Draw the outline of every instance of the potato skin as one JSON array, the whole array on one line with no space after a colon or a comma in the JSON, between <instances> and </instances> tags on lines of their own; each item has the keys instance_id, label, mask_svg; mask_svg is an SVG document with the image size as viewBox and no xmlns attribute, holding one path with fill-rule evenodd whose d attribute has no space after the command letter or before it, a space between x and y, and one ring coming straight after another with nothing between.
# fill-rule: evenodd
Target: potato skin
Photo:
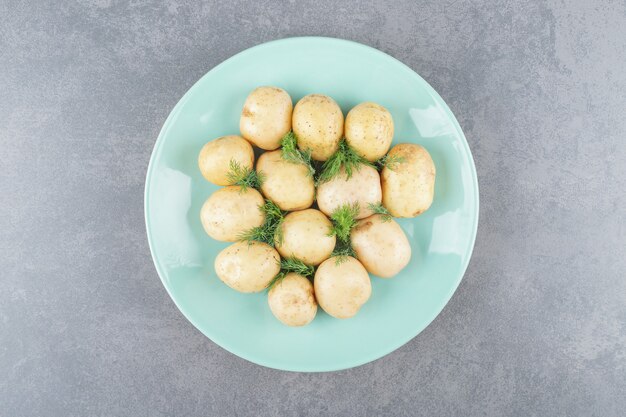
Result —
<instances>
[{"instance_id":1,"label":"potato skin","mask_svg":"<svg viewBox=\"0 0 626 417\"><path fill-rule=\"evenodd\" d=\"M285 277L273 286L268 293L268 303L271 311L276 318L284 324L290 326L303 326L308 324L314 319L317 312L317 304L314 293L313 284L306 278L296 273L288 273Z\"/></svg>"},{"instance_id":2,"label":"potato skin","mask_svg":"<svg viewBox=\"0 0 626 417\"><path fill-rule=\"evenodd\" d=\"M254 154L253 149L249 142L240 136L232 135L218 138L205 144L199 153L198 162L199 168L205 179L214 184L222 186L230 185L227 175L230 169L230 162L234 161L239 164L242 168L252 168L254 165Z\"/></svg>"},{"instance_id":3,"label":"potato skin","mask_svg":"<svg viewBox=\"0 0 626 417\"><path fill-rule=\"evenodd\" d=\"M431 206L434 195L436 168L430 155L426 149L419 145L411 144L400 144L393 147L389 153L390 156L396 156L404 158L404 162L396 164L393 170L386 167L382 170L381 176L383 196L383 204L393 217L414 217L420 215Z\"/></svg>"},{"instance_id":4,"label":"potato skin","mask_svg":"<svg viewBox=\"0 0 626 417\"><path fill-rule=\"evenodd\" d=\"M409 262L411 258L411 246L404 232L397 222L390 218L386 219L377 214L358 221L351 233L351 243L359 260L367 271L382 278L391 278L401 271Z\"/></svg>"},{"instance_id":5,"label":"potato skin","mask_svg":"<svg viewBox=\"0 0 626 417\"><path fill-rule=\"evenodd\" d=\"M348 257L338 265L335 258L331 258L323 262L318 268L315 275L314 283L315 295L320 306L325 312L334 317L342 319L354 316L370 297L371 293L371 284L369 276L366 270L360 262L352 257Z\"/></svg>"},{"instance_id":6,"label":"potato skin","mask_svg":"<svg viewBox=\"0 0 626 417\"><path fill-rule=\"evenodd\" d=\"M217 275L224 283L233 289L243 293L258 292L266 288L280 270L280 258L276 250L266 243L253 241L251 242L238 242L231 245L220 252L216 258L214 266Z\"/></svg>"},{"instance_id":7,"label":"potato skin","mask_svg":"<svg viewBox=\"0 0 626 417\"><path fill-rule=\"evenodd\" d=\"M240 186L227 186L216 191L208 198L202 207L200 215L202 224L207 234L214 239L221 241L237 241L242 233L254 227L262 225L265 219L264 213L259 209L264 203L264 199L258 191L250 188L243 192Z\"/></svg>"},{"instance_id":8,"label":"potato skin","mask_svg":"<svg viewBox=\"0 0 626 417\"><path fill-rule=\"evenodd\" d=\"M337 151L340 140L343 134L344 122L343 114L337 103L331 98L324 95L312 94L304 97L297 103L293 111L292 126L293 130L297 137L298 147L304 151L311 148L311 155L313 159L320 161L326 161L331 155Z\"/></svg>"},{"instance_id":9,"label":"potato skin","mask_svg":"<svg viewBox=\"0 0 626 417\"><path fill-rule=\"evenodd\" d=\"M265 152L259 158L257 164L257 171L262 172L265 178L261 188L262 193L269 199L275 203L283 210L288 211L301 210L309 207L313 204L315 193L315 187L313 178L309 174L309 170L305 165L286 161L282 159L280 150L269 152Z\"/></svg>"},{"instance_id":10,"label":"potato skin","mask_svg":"<svg viewBox=\"0 0 626 417\"><path fill-rule=\"evenodd\" d=\"M381 203L382 197L382 191L379 174L376 169L362 164L359 169L352 172L352 176L348 179L344 169L342 167L339 174L331 180L318 185L317 194L317 202L321 211L330 216L334 210L346 204L351 205L358 202L359 208L357 219L368 217L373 214L368 205Z\"/></svg>"},{"instance_id":11,"label":"potato skin","mask_svg":"<svg viewBox=\"0 0 626 417\"><path fill-rule=\"evenodd\" d=\"M291 130L291 123L293 106L292 99L286 91L277 87L267 86L259 87L252 91L246 99L242 111L240 119L240 131L243 137L259 148L266 150L275 150L280 146L280 142L283 136Z\"/></svg>"},{"instance_id":12,"label":"potato skin","mask_svg":"<svg viewBox=\"0 0 626 417\"><path fill-rule=\"evenodd\" d=\"M393 139L394 131L394 125L392 116L386 108L378 104L371 102L365 102L359 104L349 111L346 117L345 124L345 136L348 143L351 146L362 156L368 160L373 162L384 156L388 151Z\"/></svg>"},{"instance_id":13,"label":"potato skin","mask_svg":"<svg viewBox=\"0 0 626 417\"><path fill-rule=\"evenodd\" d=\"M307 209L305 210L292 212L285 216L284 220L280 227L282 232L283 238L282 244L277 241L276 248L283 258L293 257L292 256L309 265L317 265L329 258L335 246L336 240L336 236L328 236L332 226L330 220L321 212L315 209Z\"/></svg>"}]
</instances>

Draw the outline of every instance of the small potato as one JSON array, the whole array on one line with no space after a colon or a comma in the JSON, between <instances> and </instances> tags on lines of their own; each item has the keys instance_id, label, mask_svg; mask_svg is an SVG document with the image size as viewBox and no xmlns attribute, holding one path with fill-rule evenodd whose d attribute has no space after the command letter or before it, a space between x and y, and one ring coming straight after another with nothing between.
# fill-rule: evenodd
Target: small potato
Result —
<instances>
[{"instance_id":1,"label":"small potato","mask_svg":"<svg viewBox=\"0 0 626 417\"><path fill-rule=\"evenodd\" d=\"M400 144L393 147L388 155L404 158L403 162L397 163L392 169L384 167L381 174L383 197L382 203L393 217L414 217L420 215L430 207L433 201L436 171L433 161L429 153L421 146L413 144Z\"/></svg>"},{"instance_id":2,"label":"small potato","mask_svg":"<svg viewBox=\"0 0 626 417\"><path fill-rule=\"evenodd\" d=\"M336 258L331 258L322 263L317 269L314 280L314 285L315 295L320 306L325 312L334 317L342 319L354 316L370 297L371 293L371 284L369 276L366 270L360 262L352 257L348 257L337 265Z\"/></svg>"},{"instance_id":3,"label":"small potato","mask_svg":"<svg viewBox=\"0 0 626 417\"><path fill-rule=\"evenodd\" d=\"M315 317L317 310L317 305L314 293L313 285L307 278L295 273L289 273L269 290L268 301L270 309L275 317L284 324L290 326L303 326L309 324Z\"/></svg>"},{"instance_id":4,"label":"small potato","mask_svg":"<svg viewBox=\"0 0 626 417\"><path fill-rule=\"evenodd\" d=\"M369 102L364 102L351 109L346 117L345 124L345 136L348 143L351 146L362 156L368 160L373 162L384 156L388 151L393 139L394 131L394 125L392 116L386 108L375 103Z\"/></svg>"},{"instance_id":5,"label":"small potato","mask_svg":"<svg viewBox=\"0 0 626 417\"><path fill-rule=\"evenodd\" d=\"M315 192L315 188L314 181L306 165L286 161L282 159L280 150L270 152L266 152L259 157L257 164L257 171L262 173L265 179L261 186L261 190L265 197L277 204L280 209L287 211L301 210L309 207L313 204Z\"/></svg>"},{"instance_id":6,"label":"small potato","mask_svg":"<svg viewBox=\"0 0 626 417\"><path fill-rule=\"evenodd\" d=\"M294 257L309 265L317 265L329 258L335 247L336 240L336 236L329 236L332 226L330 220L320 211L313 209L292 212L286 215L280 227L279 233L282 233L282 244L277 238L276 247L283 258Z\"/></svg>"},{"instance_id":7,"label":"small potato","mask_svg":"<svg viewBox=\"0 0 626 417\"><path fill-rule=\"evenodd\" d=\"M342 111L336 102L330 97L316 94L312 94L304 97L297 103L294 109L292 122L293 130L297 137L298 147L304 151L310 149L312 158L319 161L325 161L334 153L338 150L339 142L343 134L344 120Z\"/></svg>"},{"instance_id":8,"label":"small potato","mask_svg":"<svg viewBox=\"0 0 626 417\"><path fill-rule=\"evenodd\" d=\"M352 172L352 176L348 179L344 169L342 168L339 174L334 178L319 185L317 192L317 202L320 210L329 216L338 208L346 204L351 205L357 203L359 206L359 211L357 219L365 218L373 214L368 204L380 204L382 197L382 193L379 173L373 168L362 164L359 169Z\"/></svg>"},{"instance_id":9,"label":"small potato","mask_svg":"<svg viewBox=\"0 0 626 417\"><path fill-rule=\"evenodd\" d=\"M374 215L357 222L351 233L351 244L359 260L369 272L382 278L391 278L401 271L409 263L411 256L411 248L408 239L399 224L392 219L379 215Z\"/></svg>"},{"instance_id":10,"label":"small potato","mask_svg":"<svg viewBox=\"0 0 626 417\"><path fill-rule=\"evenodd\" d=\"M251 242L239 242L235 243L221 251L216 258L214 264L216 273L221 280L227 285L233 289L243 293L258 292L266 288L280 270L280 258L276 250L266 243L253 241Z\"/></svg>"},{"instance_id":11,"label":"small potato","mask_svg":"<svg viewBox=\"0 0 626 417\"><path fill-rule=\"evenodd\" d=\"M257 88L251 92L245 101L240 120L240 130L243 137L258 147L265 150L274 150L278 148L282 137L291 130L291 123L293 106L291 98L287 92L280 88L267 86Z\"/></svg>"},{"instance_id":12,"label":"small potato","mask_svg":"<svg viewBox=\"0 0 626 417\"><path fill-rule=\"evenodd\" d=\"M207 234L214 239L221 241L237 241L242 233L254 227L261 226L265 219L265 215L259 208L264 204L264 200L262 196L257 190L249 188L244 192L239 186L228 186L218 190L207 199L202 208L200 214L202 224Z\"/></svg>"},{"instance_id":13,"label":"small potato","mask_svg":"<svg viewBox=\"0 0 626 417\"><path fill-rule=\"evenodd\" d=\"M205 144L201 150L199 155L198 162L200 170L205 179L217 185L225 186L230 184L227 175L230 169L231 160L237 163L243 168L250 169L254 167L254 153L252 147L249 142L239 136L233 135L218 138Z\"/></svg>"}]
</instances>

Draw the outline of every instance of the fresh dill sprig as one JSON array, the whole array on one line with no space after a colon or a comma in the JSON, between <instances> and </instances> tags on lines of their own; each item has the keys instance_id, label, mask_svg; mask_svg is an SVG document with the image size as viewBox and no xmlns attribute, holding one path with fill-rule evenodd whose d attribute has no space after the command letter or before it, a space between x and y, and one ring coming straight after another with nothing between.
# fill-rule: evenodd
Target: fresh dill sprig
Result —
<instances>
[{"instance_id":1,"label":"fresh dill sprig","mask_svg":"<svg viewBox=\"0 0 626 417\"><path fill-rule=\"evenodd\" d=\"M386 154L375 162L376 167L379 171L386 167L393 171L397 168L397 165L406 161L405 157L397 155L392 155Z\"/></svg>"},{"instance_id":2,"label":"fresh dill sprig","mask_svg":"<svg viewBox=\"0 0 626 417\"><path fill-rule=\"evenodd\" d=\"M381 218L383 222L387 222L391 220L392 217L388 210L381 204L383 203L369 203L368 206L369 210L373 212L374 214L378 214L381 215Z\"/></svg>"},{"instance_id":3,"label":"fresh dill sprig","mask_svg":"<svg viewBox=\"0 0 626 417\"><path fill-rule=\"evenodd\" d=\"M350 238L350 233L352 229L356 224L356 218L359 212L359 206L357 202L353 204L345 204L334 210L330 217L333 224L329 233L329 236L336 236L338 240L344 243L349 242Z\"/></svg>"},{"instance_id":4,"label":"fresh dill sprig","mask_svg":"<svg viewBox=\"0 0 626 417\"><path fill-rule=\"evenodd\" d=\"M351 204L346 204L336 209L331 215L332 226L328 236L336 236L337 239L335 249L330 256L335 258L336 265L340 264L346 260L348 256L356 257L355 252L351 245L350 238L351 230L355 227L357 222L356 217L359 212L359 207L358 203Z\"/></svg>"},{"instance_id":5,"label":"fresh dill sprig","mask_svg":"<svg viewBox=\"0 0 626 417\"><path fill-rule=\"evenodd\" d=\"M227 174L227 179L231 185L237 185L241 187L241 191L243 192L250 188L259 189L265 178L262 172L258 172L251 168L241 166L234 158L229 164L229 171Z\"/></svg>"},{"instance_id":6,"label":"fresh dill sprig","mask_svg":"<svg viewBox=\"0 0 626 417\"><path fill-rule=\"evenodd\" d=\"M312 163L311 156L311 150L301 151L297 146L297 136L290 130L281 140L281 155L282 159L288 162L305 165L307 167L309 176L313 177L315 173L315 169Z\"/></svg>"},{"instance_id":7,"label":"fresh dill sprig","mask_svg":"<svg viewBox=\"0 0 626 417\"><path fill-rule=\"evenodd\" d=\"M266 202L258 208L265 214L265 222L260 226L258 226L244 232L239 236L239 240L248 242L257 241L263 242L273 246L277 243L282 245L283 239L282 230L280 226L284 219L286 212L282 211L275 203L270 200L266 200Z\"/></svg>"},{"instance_id":8,"label":"fresh dill sprig","mask_svg":"<svg viewBox=\"0 0 626 417\"><path fill-rule=\"evenodd\" d=\"M280 261L281 270L288 273L292 272L296 273L305 277L309 277L313 275L314 271L314 267L306 264L302 261L293 257L288 257Z\"/></svg>"},{"instance_id":9,"label":"fresh dill sprig","mask_svg":"<svg viewBox=\"0 0 626 417\"><path fill-rule=\"evenodd\" d=\"M293 257L289 257L281 260L280 263L280 271L272 280L267 287L271 288L279 282L289 273L293 272L305 277L311 277L314 273L314 267L306 264L300 260Z\"/></svg>"},{"instance_id":10,"label":"fresh dill sprig","mask_svg":"<svg viewBox=\"0 0 626 417\"><path fill-rule=\"evenodd\" d=\"M345 138L340 141L338 150L323 164L321 172L317 180L317 184L321 184L334 178L340 174L343 167L347 179L351 178L353 172L360 169L361 165L373 166L373 164L357 153L347 142Z\"/></svg>"},{"instance_id":11,"label":"fresh dill sprig","mask_svg":"<svg viewBox=\"0 0 626 417\"><path fill-rule=\"evenodd\" d=\"M330 256L335 258L335 265L339 265L347 260L348 257L356 257L356 254L353 248L349 242L345 243L339 241L334 250Z\"/></svg>"}]
</instances>

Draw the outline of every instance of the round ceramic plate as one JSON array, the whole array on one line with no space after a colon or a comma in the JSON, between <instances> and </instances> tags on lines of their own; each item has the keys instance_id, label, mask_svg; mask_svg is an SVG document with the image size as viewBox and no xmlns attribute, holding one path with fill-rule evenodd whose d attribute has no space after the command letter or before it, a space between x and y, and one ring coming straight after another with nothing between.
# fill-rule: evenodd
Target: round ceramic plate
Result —
<instances>
[{"instance_id":1,"label":"round ceramic plate","mask_svg":"<svg viewBox=\"0 0 626 417\"><path fill-rule=\"evenodd\" d=\"M296 371L332 371L358 366L386 355L412 339L436 317L451 297L463 276L473 250L478 218L478 189L475 169L470 150L456 119L439 95L418 75L399 61L375 49L348 41L326 38L292 38L263 44L240 53L212 69L185 94L169 115L156 142L147 173L145 196L145 211L148 239L156 268L170 296L188 320L214 342L231 352L250 361L273 368ZM388 280L372 277L372 296L356 316L346 320L334 319L319 309L315 319L308 327L292 328L283 325L273 317L268 306L266 292L240 295L217 279L213 266L215 256L229 244L212 240L204 233L199 217L201 205L218 188L204 180L197 167L197 154L206 142L220 136L239 133L239 116L246 97L255 87L272 84L285 89L295 101L310 93L327 94L338 102L344 113L360 102L375 101L390 110L395 124L394 144L406 142L423 145L432 155L437 171L434 201L430 209L420 217L398 220L411 242L412 256L410 264L397 276Z\"/></svg>"}]
</instances>

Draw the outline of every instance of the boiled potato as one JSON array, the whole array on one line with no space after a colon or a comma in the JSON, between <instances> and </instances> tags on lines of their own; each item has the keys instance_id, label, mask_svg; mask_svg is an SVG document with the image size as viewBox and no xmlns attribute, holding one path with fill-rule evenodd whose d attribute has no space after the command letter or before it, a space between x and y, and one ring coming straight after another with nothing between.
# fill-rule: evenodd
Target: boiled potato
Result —
<instances>
[{"instance_id":1,"label":"boiled potato","mask_svg":"<svg viewBox=\"0 0 626 417\"><path fill-rule=\"evenodd\" d=\"M337 151L340 140L343 134L344 120L342 111L336 102L331 98L324 95L313 94L304 97L297 103L294 109L292 122L293 130L297 137L298 147L304 151L310 149L312 158L319 161L324 161Z\"/></svg>"},{"instance_id":2,"label":"boiled potato","mask_svg":"<svg viewBox=\"0 0 626 417\"><path fill-rule=\"evenodd\" d=\"M394 125L392 116L386 108L375 103L370 102L366 102L358 105L349 111L345 121L345 137L349 145L358 153L366 159L373 162L384 156L388 151L392 141L394 133Z\"/></svg>"},{"instance_id":3,"label":"boiled potato","mask_svg":"<svg viewBox=\"0 0 626 417\"><path fill-rule=\"evenodd\" d=\"M201 208L201 222L207 234L214 239L222 241L237 241L242 233L254 227L261 226L265 220L265 216L260 207L264 204L264 200L262 196L257 190L249 188L244 191L240 186L228 186L218 190L209 197Z\"/></svg>"},{"instance_id":4,"label":"boiled potato","mask_svg":"<svg viewBox=\"0 0 626 417\"><path fill-rule=\"evenodd\" d=\"M377 214L358 221L351 233L351 244L359 260L369 272L382 278L391 278L401 271L409 263L411 256L411 248L408 239L399 224L389 217Z\"/></svg>"},{"instance_id":5,"label":"boiled potato","mask_svg":"<svg viewBox=\"0 0 626 417\"><path fill-rule=\"evenodd\" d=\"M230 170L231 161L237 163L241 168L250 169L254 167L254 155L252 147L249 142L239 136L233 135L218 138L205 144L201 150L198 159L198 164L201 172L205 179L217 185L231 185L227 175Z\"/></svg>"},{"instance_id":6,"label":"boiled potato","mask_svg":"<svg viewBox=\"0 0 626 417\"><path fill-rule=\"evenodd\" d=\"M315 317L317 310L317 305L314 294L313 284L306 278L296 273L288 273L285 277L273 286L270 290L268 296L268 301L270 309L274 316L284 324L291 326L303 326L311 322Z\"/></svg>"},{"instance_id":7,"label":"boiled potato","mask_svg":"<svg viewBox=\"0 0 626 417\"><path fill-rule=\"evenodd\" d=\"M284 258L293 257L309 265L317 265L329 258L335 247L336 239L335 235L329 236L332 226L330 220L320 211L313 209L308 209L304 210L292 212L286 215L280 227L276 243L276 247L278 251ZM282 234L282 242L279 241Z\"/></svg>"},{"instance_id":8,"label":"boiled potato","mask_svg":"<svg viewBox=\"0 0 626 417\"><path fill-rule=\"evenodd\" d=\"M227 285L233 289L244 293L257 292L261 291L266 288L280 270L280 258L276 250L266 243L253 241L251 242L237 242L226 248L219 253L215 260L215 271L219 278Z\"/></svg>"},{"instance_id":9,"label":"boiled potato","mask_svg":"<svg viewBox=\"0 0 626 417\"><path fill-rule=\"evenodd\" d=\"M245 101L240 120L240 129L242 136L253 144L262 149L269 150L275 150L280 146L280 142L283 136L291 130L291 124L293 104L291 98L287 92L280 88L267 86L257 88L251 92Z\"/></svg>"},{"instance_id":10,"label":"boiled potato","mask_svg":"<svg viewBox=\"0 0 626 417\"><path fill-rule=\"evenodd\" d=\"M270 152L266 152L259 157L257 164L257 171L262 173L265 178L261 186L261 190L264 195L275 203L281 209L287 211L301 210L310 207L313 203L315 192L315 187L313 178L309 173L308 167L302 164L289 162L282 159L280 150Z\"/></svg>"},{"instance_id":11,"label":"boiled potato","mask_svg":"<svg viewBox=\"0 0 626 417\"><path fill-rule=\"evenodd\" d=\"M383 205L393 217L414 217L421 214L431 206L434 194L436 170L432 158L426 149L419 145L411 144L400 144L393 147L389 153L389 157L398 157L403 158L403 162L398 163L391 169L387 167L383 168L381 175L383 196Z\"/></svg>"},{"instance_id":12,"label":"boiled potato","mask_svg":"<svg viewBox=\"0 0 626 417\"><path fill-rule=\"evenodd\" d=\"M360 165L359 169L352 172L352 176L348 179L344 168L342 168L339 174L332 179L319 185L317 192L317 202L320 210L329 216L338 208L344 205L354 205L356 202L359 206L359 211L357 219L365 218L373 214L368 204L380 204L382 197L382 193L379 173L374 168L364 165Z\"/></svg>"},{"instance_id":13,"label":"boiled potato","mask_svg":"<svg viewBox=\"0 0 626 417\"><path fill-rule=\"evenodd\" d=\"M352 257L347 257L339 263L334 257L323 262L317 269L314 280L315 295L320 306L326 313L336 318L348 318L354 316L371 295L371 283L367 271L359 261Z\"/></svg>"}]
</instances>

